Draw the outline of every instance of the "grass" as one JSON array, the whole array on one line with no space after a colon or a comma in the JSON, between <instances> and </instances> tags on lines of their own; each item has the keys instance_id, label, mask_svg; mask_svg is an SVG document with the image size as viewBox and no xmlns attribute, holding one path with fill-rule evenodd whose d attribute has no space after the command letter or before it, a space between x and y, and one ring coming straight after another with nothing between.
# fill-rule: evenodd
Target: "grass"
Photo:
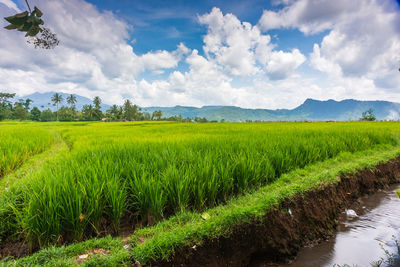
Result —
<instances>
[{"instance_id":1,"label":"grass","mask_svg":"<svg viewBox=\"0 0 400 267\"><path fill-rule=\"evenodd\" d=\"M27 160L34 155L39 154L51 146L54 140L54 135L49 131L27 124L10 124L0 123L0 178L10 173L18 168Z\"/></svg>"},{"instance_id":2,"label":"grass","mask_svg":"<svg viewBox=\"0 0 400 267\"><path fill-rule=\"evenodd\" d=\"M398 156L400 152L400 147L390 148L383 146L378 149L353 153L342 153L338 157L300 169L296 170L284 175L274 183L263 187L251 194L247 194L231 200L227 205L220 206L207 210L208 219L204 220L203 213L184 213L162 222L153 227L140 229L135 232L132 240L147 240L143 243L136 242L132 255L142 263L146 263L150 260L168 259L179 246L185 246L201 245L203 240L217 238L222 236L228 237L235 226L246 223L256 223L270 210L283 200L321 186L323 184L334 184L338 181L338 177L343 174L350 174L365 168L372 168L376 165Z\"/></svg>"},{"instance_id":3,"label":"grass","mask_svg":"<svg viewBox=\"0 0 400 267\"><path fill-rule=\"evenodd\" d=\"M136 231L132 237L133 250L128 251L123 248L124 244L120 238L113 238L109 237L90 240L65 247L50 247L23 259L4 261L0 262L0 266L74 266L79 264L75 261L79 255L84 254L95 248L114 249L110 255L100 258L92 258L83 264L87 266L131 266L133 259L138 260L144 265L152 260L168 259L179 246L186 246L201 245L203 240L207 238L217 238L221 236L228 237L235 226L248 222L256 223L270 210L282 201L295 195L324 185L337 183L340 175L354 173L361 169L372 168L378 164L385 162L400 155L400 146L394 147L383 145L366 151L352 153L344 152L329 160L309 165L302 169L297 169L284 175L274 183L260 188L251 193L233 198L225 205L212 208L202 212L183 212L153 226L142 228Z\"/></svg>"},{"instance_id":4,"label":"grass","mask_svg":"<svg viewBox=\"0 0 400 267\"><path fill-rule=\"evenodd\" d=\"M366 151L383 153L398 147L399 128L397 123L353 123L283 123L237 124L231 123L215 124L147 123L54 123L27 125L22 127L31 127L33 131L39 129L46 133L57 132L68 147L46 162L43 167L12 184L0 197L0 222L7 226L0 227L0 237L6 239L18 233L26 239L32 248L79 241L95 236L106 230L110 233L117 233L123 216L141 224L164 228L166 223L175 220L178 225L186 225L187 220L194 223L185 233L195 233L200 241L204 234L213 233L206 225L218 225L216 233L225 233L219 227L231 225L253 217L292 192L280 189L295 181L297 176L287 177L288 173L299 172L345 155L356 155L365 156ZM189 235L184 238L178 232L158 239L146 228L136 235L149 238L150 248L160 247L162 251L153 251L144 245L135 246L134 256L140 259L169 255L171 247L151 240L173 240L172 247L194 237ZM273 194L253 202L249 199L242 202L235 202L260 188L269 188ZM231 212L225 217L215 216L212 208L223 214L219 209L235 204L238 209L229 208ZM295 186L306 189L320 181L325 181L319 175L317 180ZM207 215L218 220L205 220L197 215L207 210ZM17 131L21 125L2 125ZM245 203L253 203L250 210L243 210L238 208L249 206Z\"/></svg>"}]
</instances>

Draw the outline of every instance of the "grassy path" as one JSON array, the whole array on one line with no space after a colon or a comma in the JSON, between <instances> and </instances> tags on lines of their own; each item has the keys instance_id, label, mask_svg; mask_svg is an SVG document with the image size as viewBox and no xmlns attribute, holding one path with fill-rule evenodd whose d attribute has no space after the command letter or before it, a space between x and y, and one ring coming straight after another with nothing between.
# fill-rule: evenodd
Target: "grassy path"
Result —
<instances>
[{"instance_id":1,"label":"grassy path","mask_svg":"<svg viewBox=\"0 0 400 267\"><path fill-rule=\"evenodd\" d=\"M33 156L25 162L17 169L1 178L0 181L0 193L2 192L18 181L22 180L24 177L28 177L30 175L34 172L39 170L47 160L54 158L60 153L65 152L69 150L68 146L61 135L57 132L49 130L54 134L54 142L52 146L48 149L41 153Z\"/></svg>"}]
</instances>

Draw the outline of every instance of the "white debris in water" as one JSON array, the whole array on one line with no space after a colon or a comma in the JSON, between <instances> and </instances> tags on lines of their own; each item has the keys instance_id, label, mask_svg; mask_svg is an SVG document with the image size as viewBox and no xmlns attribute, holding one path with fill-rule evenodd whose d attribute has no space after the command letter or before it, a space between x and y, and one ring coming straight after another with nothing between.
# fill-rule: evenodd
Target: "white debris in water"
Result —
<instances>
[{"instance_id":1,"label":"white debris in water","mask_svg":"<svg viewBox=\"0 0 400 267\"><path fill-rule=\"evenodd\" d=\"M358 216L354 210L350 209L346 209L346 216L352 218L358 217Z\"/></svg>"},{"instance_id":2,"label":"white debris in water","mask_svg":"<svg viewBox=\"0 0 400 267\"><path fill-rule=\"evenodd\" d=\"M291 217L293 216L292 213L291 209L289 207L288 212Z\"/></svg>"},{"instance_id":3,"label":"white debris in water","mask_svg":"<svg viewBox=\"0 0 400 267\"><path fill-rule=\"evenodd\" d=\"M87 254L82 254L84 255L80 255L79 258L80 259L87 259L89 255Z\"/></svg>"}]
</instances>

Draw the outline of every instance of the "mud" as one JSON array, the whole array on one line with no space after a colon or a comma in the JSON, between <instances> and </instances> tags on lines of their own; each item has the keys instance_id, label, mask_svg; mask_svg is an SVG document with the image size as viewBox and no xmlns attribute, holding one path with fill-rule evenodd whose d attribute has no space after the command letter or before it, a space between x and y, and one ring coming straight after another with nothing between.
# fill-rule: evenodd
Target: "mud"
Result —
<instances>
[{"instance_id":1,"label":"mud","mask_svg":"<svg viewBox=\"0 0 400 267\"><path fill-rule=\"evenodd\" d=\"M285 201L270 212L261 220L239 225L233 229L230 236L216 239L205 240L202 245L190 246L177 248L174 254L168 261L152 262L151 266L260 266L260 262L265 266L274 266L285 263L294 258L302 247L327 239L332 236L337 226L340 213L349 206L361 196L375 192L380 189L386 188L392 184L400 182L400 157L380 165L371 170L366 169L352 175L345 175L341 177L339 183L335 185L324 186L317 190L313 190L301 195L297 195Z\"/></svg>"}]
</instances>

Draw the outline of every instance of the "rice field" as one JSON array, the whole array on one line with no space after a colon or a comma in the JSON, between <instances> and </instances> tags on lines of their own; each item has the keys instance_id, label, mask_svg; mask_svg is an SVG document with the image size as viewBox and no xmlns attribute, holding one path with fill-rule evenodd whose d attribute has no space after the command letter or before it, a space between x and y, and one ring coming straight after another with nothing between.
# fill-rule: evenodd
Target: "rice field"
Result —
<instances>
[{"instance_id":1,"label":"rice field","mask_svg":"<svg viewBox=\"0 0 400 267\"><path fill-rule=\"evenodd\" d=\"M310 164L333 158L344 152L352 153L380 146L399 146L399 124L390 122L371 123L363 122L321 123L212 123L208 124L153 122L133 123L69 123L37 124L33 126L1 125L0 137L7 132L30 132L28 136L52 137L52 130L62 135L70 150L56 160L49 159L45 167L20 181L0 198L0 224L11 216L12 227L0 228L0 236L5 239L13 232L20 232L32 247L44 247L50 244L62 244L108 233L118 234L121 224L152 225L172 215L190 210L203 211L210 207L224 204L232 197L250 192L264 185L272 183L283 174ZM18 145L9 150L15 149L18 154Z\"/></svg>"},{"instance_id":2,"label":"rice field","mask_svg":"<svg viewBox=\"0 0 400 267\"><path fill-rule=\"evenodd\" d=\"M51 146L54 140L54 136L50 131L35 127L21 124L15 125L2 123L0 126L0 178L21 166L26 160L34 155L42 152Z\"/></svg>"}]
</instances>

